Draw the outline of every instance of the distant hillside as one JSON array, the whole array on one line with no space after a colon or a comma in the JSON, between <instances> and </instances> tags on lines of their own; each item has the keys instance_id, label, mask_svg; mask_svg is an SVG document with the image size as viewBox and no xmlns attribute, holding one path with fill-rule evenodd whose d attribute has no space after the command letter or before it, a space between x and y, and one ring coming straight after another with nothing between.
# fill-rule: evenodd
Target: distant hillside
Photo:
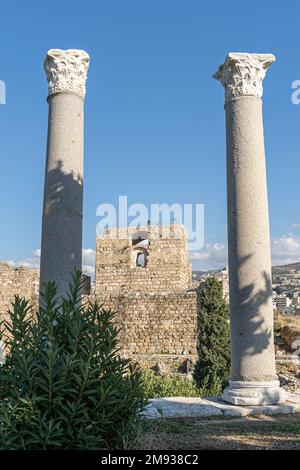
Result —
<instances>
[{"instance_id":1,"label":"distant hillside","mask_svg":"<svg viewBox=\"0 0 300 470\"><path fill-rule=\"evenodd\" d=\"M289 264L277 266L273 266L272 269L272 274L275 275L283 274L287 274L296 270L300 270L300 262L296 262L296 263Z\"/></svg>"},{"instance_id":2,"label":"distant hillside","mask_svg":"<svg viewBox=\"0 0 300 470\"><path fill-rule=\"evenodd\" d=\"M300 270L300 262L295 262L297 263L285 264L287 265L272 266L272 274L274 275L287 274L292 272L296 270L296 271ZM223 270L220 269L219 270L201 271L193 271L193 278L195 279L199 279L202 275L207 274L205 275L209 274L214 275L219 273Z\"/></svg>"},{"instance_id":3,"label":"distant hillside","mask_svg":"<svg viewBox=\"0 0 300 470\"><path fill-rule=\"evenodd\" d=\"M213 276L218 274L223 270L219 269L216 269L218 270L199 271L192 271L193 280L198 280L204 275L209 275Z\"/></svg>"}]
</instances>

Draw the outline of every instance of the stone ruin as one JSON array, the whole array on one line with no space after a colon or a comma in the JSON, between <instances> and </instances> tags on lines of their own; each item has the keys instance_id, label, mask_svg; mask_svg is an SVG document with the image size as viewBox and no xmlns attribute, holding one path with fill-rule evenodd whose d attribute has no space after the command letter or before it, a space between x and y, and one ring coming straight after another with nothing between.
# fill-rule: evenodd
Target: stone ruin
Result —
<instances>
[{"instance_id":1,"label":"stone ruin","mask_svg":"<svg viewBox=\"0 0 300 470\"><path fill-rule=\"evenodd\" d=\"M229 385L223 392L222 399L236 405L276 404L286 397L280 386L275 367L269 221L262 108L263 81L268 69L276 59L272 54L240 53L230 52L213 77L224 86L225 100L227 164L227 200L230 315L231 329L231 372ZM168 259L170 269L174 269L168 280L154 239L138 235L136 246L132 236L111 245L105 239L97 242L97 252L96 295L110 305L118 302L123 330L123 341L129 353L185 355L195 352L195 293L188 290L189 274L186 261L175 267L183 252L180 248L180 243L172 245L172 255ZM65 293L74 268L82 269L82 240L84 103L89 57L85 51L51 49L46 56L44 65L48 83L49 115L41 248L41 284L56 280L60 295ZM110 266L106 271L100 264L106 260L108 251L114 252ZM171 252L163 240L161 253ZM147 286L140 291L135 289L143 284L143 279ZM174 265L171 259L175 253Z\"/></svg>"},{"instance_id":2,"label":"stone ruin","mask_svg":"<svg viewBox=\"0 0 300 470\"><path fill-rule=\"evenodd\" d=\"M13 301L16 294L27 299L32 303L36 305L38 301L39 293L39 269L29 269L25 267L21 267L15 268L6 263L0 263L0 321L7 318L8 312L11 307Z\"/></svg>"},{"instance_id":3,"label":"stone ruin","mask_svg":"<svg viewBox=\"0 0 300 470\"><path fill-rule=\"evenodd\" d=\"M186 290L192 287L192 271L191 264L188 259L188 250L186 233L184 227L179 225L170 225L164 226L158 225L154 227L148 226L144 228L122 228L110 229L102 236L97 238L96 255L96 272L95 291L97 295L110 293L115 294L130 292L163 293Z\"/></svg>"},{"instance_id":4,"label":"stone ruin","mask_svg":"<svg viewBox=\"0 0 300 470\"><path fill-rule=\"evenodd\" d=\"M191 265L188 259L188 246L184 227L179 225L139 228L124 228L112 229L96 239L96 250L95 283L94 292L90 294L88 288L88 278L86 282L85 300L96 300L101 304L118 312L116 320L120 329L120 341L124 356L129 356L145 367L154 367L158 365L167 371L186 371L186 364L195 363L197 356L197 317L198 307L197 290L192 287ZM15 269L0 263L0 282L5 288L1 289L0 302L0 318L4 318L16 293L28 298L33 304L37 305L39 288L39 271L22 268Z\"/></svg>"},{"instance_id":5,"label":"stone ruin","mask_svg":"<svg viewBox=\"0 0 300 470\"><path fill-rule=\"evenodd\" d=\"M188 259L188 248L184 226L172 225L141 228L120 228L110 230L101 237L97 237L96 261L95 298L118 312L118 323L121 328L120 335L124 353L135 357L138 362L152 367L157 363L162 364L166 367L183 368L186 361L195 361L197 352L197 290L192 288L191 264Z\"/></svg>"}]
</instances>

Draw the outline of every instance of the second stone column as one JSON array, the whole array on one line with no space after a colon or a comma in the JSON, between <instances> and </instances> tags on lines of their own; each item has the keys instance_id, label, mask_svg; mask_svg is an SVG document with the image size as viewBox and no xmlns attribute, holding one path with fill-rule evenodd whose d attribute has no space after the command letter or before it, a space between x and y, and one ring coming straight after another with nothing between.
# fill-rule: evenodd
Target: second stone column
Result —
<instances>
[{"instance_id":1,"label":"second stone column","mask_svg":"<svg viewBox=\"0 0 300 470\"><path fill-rule=\"evenodd\" d=\"M272 54L230 53L225 61L214 76L225 88L226 133L227 147L227 195L228 217L228 242L232 359L230 384L223 393L224 400L237 405L273 404L283 399L285 394L279 386L275 369L275 354L274 347L271 267L268 207L262 113L262 82L267 69L276 60Z\"/></svg>"}]
</instances>

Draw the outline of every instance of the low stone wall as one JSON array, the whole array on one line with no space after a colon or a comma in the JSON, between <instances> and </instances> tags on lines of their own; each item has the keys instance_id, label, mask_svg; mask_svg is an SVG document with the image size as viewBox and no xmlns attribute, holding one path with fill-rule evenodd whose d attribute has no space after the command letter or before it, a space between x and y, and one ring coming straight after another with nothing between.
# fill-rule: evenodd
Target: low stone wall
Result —
<instances>
[{"instance_id":1,"label":"low stone wall","mask_svg":"<svg viewBox=\"0 0 300 470\"><path fill-rule=\"evenodd\" d=\"M129 358L133 363L137 363L142 369L151 369L155 371L158 375L165 374L169 375L176 374L186 374L187 377L192 378L193 376L195 366L198 360L198 356L195 354L188 354L190 355L183 354L179 355L171 354L153 354L149 355L133 354L127 354L125 357Z\"/></svg>"},{"instance_id":2,"label":"low stone wall","mask_svg":"<svg viewBox=\"0 0 300 470\"><path fill-rule=\"evenodd\" d=\"M27 299L32 303L37 303L39 292L39 269L29 269L24 267L14 268L5 263L0 263L0 320L7 318L9 310L16 294Z\"/></svg>"},{"instance_id":3,"label":"low stone wall","mask_svg":"<svg viewBox=\"0 0 300 470\"><path fill-rule=\"evenodd\" d=\"M107 294L84 296L88 301L96 298L99 303L116 311L116 321L120 331L120 343L124 354L145 367L150 368L161 365L164 370L172 372L181 369L189 368L190 364L196 362L197 350L197 313L199 308L196 290L185 290L179 291L175 290L171 292L165 293L130 292L122 294ZM0 266L0 320L6 318L15 294L25 297L32 303L37 304L39 292L39 271L25 268L15 269L3 262Z\"/></svg>"},{"instance_id":4,"label":"low stone wall","mask_svg":"<svg viewBox=\"0 0 300 470\"><path fill-rule=\"evenodd\" d=\"M118 295L96 296L97 301L105 306L117 311L117 322L120 327L120 341L125 355L135 357L138 362L144 365L153 366L158 362L167 365L174 364L178 366L186 360L195 358L197 353L197 323L198 299L196 291L183 291L173 293L159 294L133 293Z\"/></svg>"}]
</instances>

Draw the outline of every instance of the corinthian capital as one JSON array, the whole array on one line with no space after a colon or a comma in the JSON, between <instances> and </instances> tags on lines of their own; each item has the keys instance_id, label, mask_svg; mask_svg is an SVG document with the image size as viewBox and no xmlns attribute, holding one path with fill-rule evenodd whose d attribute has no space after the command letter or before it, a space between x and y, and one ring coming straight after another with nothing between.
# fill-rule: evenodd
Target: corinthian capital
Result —
<instances>
[{"instance_id":1,"label":"corinthian capital","mask_svg":"<svg viewBox=\"0 0 300 470\"><path fill-rule=\"evenodd\" d=\"M275 56L271 54L261 54L239 53L229 53L224 63L220 65L218 71L212 76L216 79L219 80L225 89L225 103L237 96L250 95L256 96L262 98L263 90L262 82L268 68L275 60Z\"/></svg>"},{"instance_id":2,"label":"corinthian capital","mask_svg":"<svg viewBox=\"0 0 300 470\"><path fill-rule=\"evenodd\" d=\"M86 90L85 86L90 59L88 54L84 50L68 49L70 50L50 49L47 54L44 62L44 66L48 82L48 90L49 96L57 93L68 92L74 93L84 97Z\"/></svg>"}]
</instances>

